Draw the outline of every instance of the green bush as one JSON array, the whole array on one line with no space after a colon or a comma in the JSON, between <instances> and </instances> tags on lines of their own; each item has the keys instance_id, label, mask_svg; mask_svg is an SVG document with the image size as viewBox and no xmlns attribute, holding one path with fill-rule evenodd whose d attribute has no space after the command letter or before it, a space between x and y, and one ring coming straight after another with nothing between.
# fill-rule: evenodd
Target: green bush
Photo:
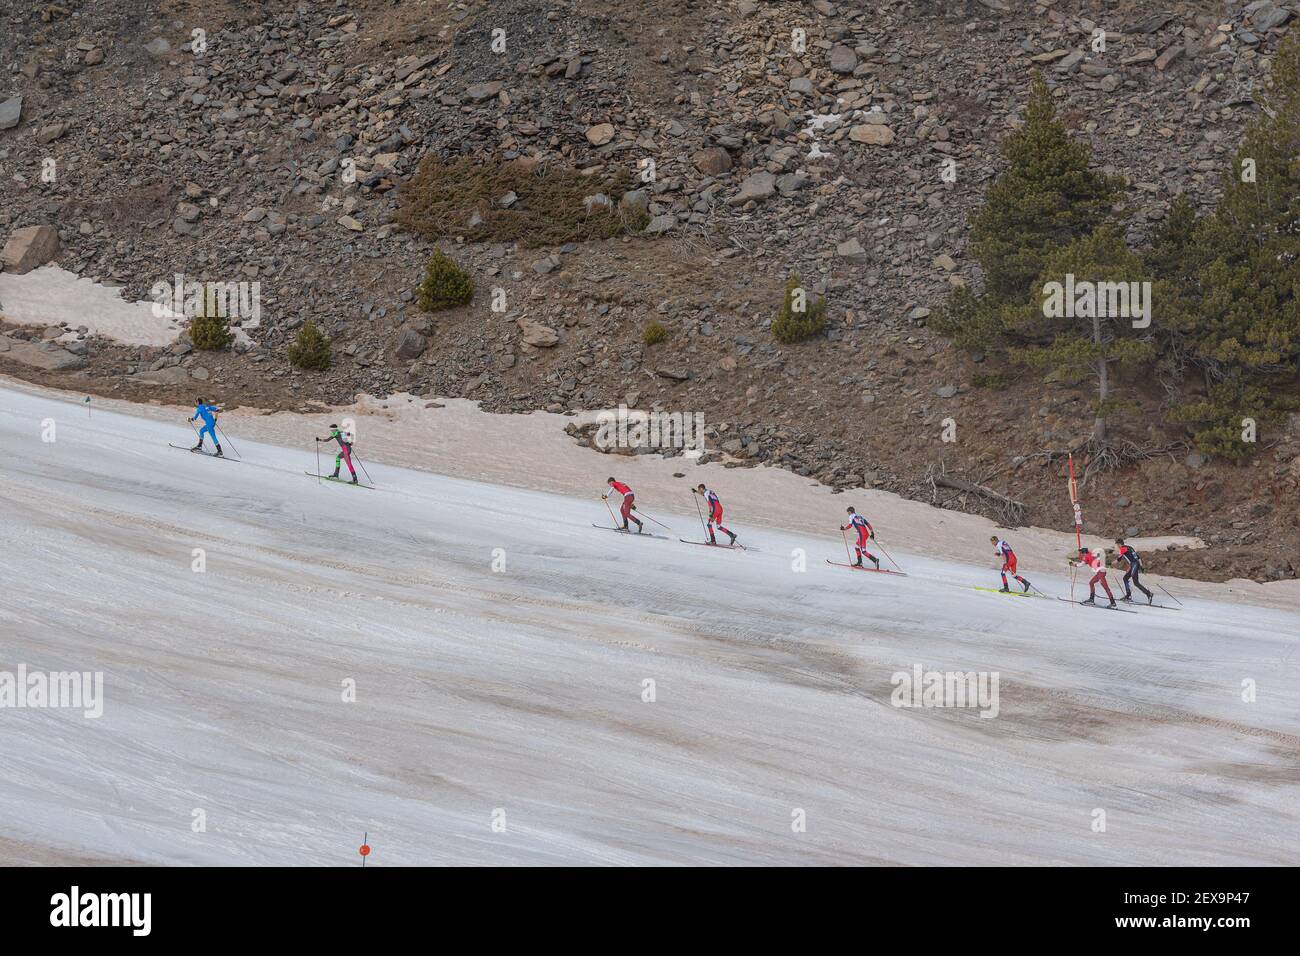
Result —
<instances>
[{"instance_id":1,"label":"green bush","mask_svg":"<svg viewBox=\"0 0 1300 956\"><path fill-rule=\"evenodd\" d=\"M1012 377L1005 372L997 372L977 372L972 375L970 381L971 385L977 388L985 388L997 391L1007 390L1013 383Z\"/></svg>"},{"instance_id":2,"label":"green bush","mask_svg":"<svg viewBox=\"0 0 1300 956\"><path fill-rule=\"evenodd\" d=\"M643 334L643 342L648 346L658 344L669 339L669 331L660 323L656 321L652 321L646 325Z\"/></svg>"},{"instance_id":3,"label":"green bush","mask_svg":"<svg viewBox=\"0 0 1300 956\"><path fill-rule=\"evenodd\" d=\"M468 303L473 298L474 284L472 278L439 250L435 251L427 266L424 279L417 289L419 307L426 312L441 310Z\"/></svg>"},{"instance_id":4,"label":"green bush","mask_svg":"<svg viewBox=\"0 0 1300 956\"><path fill-rule=\"evenodd\" d=\"M811 338L823 332L826 322L826 306L824 298L819 298L815 301L809 301L808 293L802 288L798 275L792 273L786 283L782 305L772 324L772 333L779 342L790 344Z\"/></svg>"},{"instance_id":5,"label":"green bush","mask_svg":"<svg viewBox=\"0 0 1300 956\"><path fill-rule=\"evenodd\" d=\"M331 362L331 343L329 338L323 334L312 320L308 320L300 329L293 343L289 346L288 357L291 363L298 368L319 371L329 369Z\"/></svg>"},{"instance_id":6,"label":"green bush","mask_svg":"<svg viewBox=\"0 0 1300 956\"><path fill-rule=\"evenodd\" d=\"M218 314L209 314L209 308L203 307L190 319L188 334L194 348L206 351L219 351L229 348L235 339L227 318Z\"/></svg>"}]
</instances>

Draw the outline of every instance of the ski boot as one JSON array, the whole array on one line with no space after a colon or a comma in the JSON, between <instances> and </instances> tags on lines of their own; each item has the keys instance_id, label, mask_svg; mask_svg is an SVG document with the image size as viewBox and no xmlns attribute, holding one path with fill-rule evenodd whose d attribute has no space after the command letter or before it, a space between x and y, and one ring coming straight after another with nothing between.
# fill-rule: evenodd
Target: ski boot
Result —
<instances>
[{"instance_id":1,"label":"ski boot","mask_svg":"<svg viewBox=\"0 0 1300 956\"><path fill-rule=\"evenodd\" d=\"M876 571L880 569L880 560L874 556L871 556L871 560L873 561Z\"/></svg>"},{"instance_id":2,"label":"ski boot","mask_svg":"<svg viewBox=\"0 0 1300 956\"><path fill-rule=\"evenodd\" d=\"M859 555L856 561L852 566L858 568L863 568L864 566L861 555Z\"/></svg>"},{"instance_id":3,"label":"ski boot","mask_svg":"<svg viewBox=\"0 0 1300 956\"><path fill-rule=\"evenodd\" d=\"M359 484L359 482L357 476L353 475L350 481L350 483L355 485Z\"/></svg>"},{"instance_id":4,"label":"ski boot","mask_svg":"<svg viewBox=\"0 0 1300 956\"><path fill-rule=\"evenodd\" d=\"M1095 595L1089 596L1089 598L1079 602L1084 605L1096 605L1096 600Z\"/></svg>"},{"instance_id":5,"label":"ski boot","mask_svg":"<svg viewBox=\"0 0 1300 956\"><path fill-rule=\"evenodd\" d=\"M215 457L225 457L222 448L218 445L215 452Z\"/></svg>"},{"instance_id":6,"label":"ski boot","mask_svg":"<svg viewBox=\"0 0 1300 956\"><path fill-rule=\"evenodd\" d=\"M1127 593L1119 600L1126 602L1132 602L1132 598L1131 594Z\"/></svg>"},{"instance_id":7,"label":"ski boot","mask_svg":"<svg viewBox=\"0 0 1300 956\"><path fill-rule=\"evenodd\" d=\"M190 449L192 451L202 451L202 443L201 441Z\"/></svg>"},{"instance_id":8,"label":"ski boot","mask_svg":"<svg viewBox=\"0 0 1300 956\"><path fill-rule=\"evenodd\" d=\"M1010 593L1010 588L1005 584L998 590L1002 593Z\"/></svg>"},{"instance_id":9,"label":"ski boot","mask_svg":"<svg viewBox=\"0 0 1300 956\"><path fill-rule=\"evenodd\" d=\"M1031 587L1031 583L1026 580L1022 579L1023 589L1022 593L1029 593Z\"/></svg>"},{"instance_id":10,"label":"ski boot","mask_svg":"<svg viewBox=\"0 0 1300 956\"><path fill-rule=\"evenodd\" d=\"M730 543L733 547L736 543L737 537L735 534L728 531L730 538Z\"/></svg>"}]
</instances>

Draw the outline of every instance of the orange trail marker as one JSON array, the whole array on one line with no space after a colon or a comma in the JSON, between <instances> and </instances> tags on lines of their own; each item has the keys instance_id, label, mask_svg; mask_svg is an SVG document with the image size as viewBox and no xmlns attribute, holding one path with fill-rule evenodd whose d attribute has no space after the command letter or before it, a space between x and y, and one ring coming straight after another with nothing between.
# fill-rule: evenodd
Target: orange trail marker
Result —
<instances>
[{"instance_id":1,"label":"orange trail marker","mask_svg":"<svg viewBox=\"0 0 1300 956\"><path fill-rule=\"evenodd\" d=\"M363 842L359 849L359 852L362 858L362 866L365 867L366 859L371 852L371 848L368 844L368 833L363 834Z\"/></svg>"}]
</instances>

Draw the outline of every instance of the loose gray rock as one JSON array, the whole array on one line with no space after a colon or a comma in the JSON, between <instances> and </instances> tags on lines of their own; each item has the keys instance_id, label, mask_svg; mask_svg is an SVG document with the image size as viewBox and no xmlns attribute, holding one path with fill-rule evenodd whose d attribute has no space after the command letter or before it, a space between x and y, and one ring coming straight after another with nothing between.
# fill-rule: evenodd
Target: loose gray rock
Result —
<instances>
[{"instance_id":1,"label":"loose gray rock","mask_svg":"<svg viewBox=\"0 0 1300 956\"><path fill-rule=\"evenodd\" d=\"M6 130L17 126L20 121L23 100L22 96L15 96L0 102L0 130Z\"/></svg>"},{"instance_id":2,"label":"loose gray rock","mask_svg":"<svg viewBox=\"0 0 1300 956\"><path fill-rule=\"evenodd\" d=\"M403 330L399 335L395 351L398 358L402 360L413 360L418 358L426 351L428 343L424 336L409 328Z\"/></svg>"},{"instance_id":3,"label":"loose gray rock","mask_svg":"<svg viewBox=\"0 0 1300 956\"><path fill-rule=\"evenodd\" d=\"M751 174L742 182L739 192L728 203L733 206L741 205L751 200L762 202L772 195L775 190L776 178L774 174L766 171L762 171Z\"/></svg>"}]
</instances>

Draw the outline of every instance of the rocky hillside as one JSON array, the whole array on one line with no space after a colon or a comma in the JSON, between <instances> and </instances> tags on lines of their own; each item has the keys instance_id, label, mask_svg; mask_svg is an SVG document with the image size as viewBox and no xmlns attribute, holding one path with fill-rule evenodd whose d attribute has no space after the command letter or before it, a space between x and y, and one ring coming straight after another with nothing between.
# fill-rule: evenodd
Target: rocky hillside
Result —
<instances>
[{"instance_id":1,"label":"rocky hillside","mask_svg":"<svg viewBox=\"0 0 1300 956\"><path fill-rule=\"evenodd\" d=\"M1088 389L1009 370L988 371L927 329L927 318L953 288L981 280L966 254L967 218L1000 168L999 140L1019 122L1034 69L1047 76L1061 117L1107 170L1127 177L1135 243L1181 191L1210 208L1279 39L1298 15L1295 3L1038 0L896 0L882 3L568 0L271 2L67 0L7 9L0 17L0 239L27 226L54 226L59 265L141 297L177 273L202 280L260 282L262 315L245 343L226 353L122 346L87 335L56 370L38 369L0 350L0 370L107 394L189 400L195 378L222 401L274 407L350 401L357 392L471 396L495 411L651 406L705 414L712 450L739 465L770 463L839 487L869 485L1021 523L1068 526L1060 455L1089 433ZM1100 534L1199 534L1211 549L1160 555L1153 568L1207 577L1291 578L1300 572L1300 422L1242 467L1205 459L1157 417L1130 436L1144 459L1089 480L1089 525ZM399 223L404 191L422 161L450 163L464 157L493 168L632 179L624 194L579 197L636 214L616 236L536 245L537 228L500 240L472 217L442 223L436 241ZM792 270L828 304L829 329L817 340L783 347L768 328ZM478 292L467 307L422 314L413 291L436 245L474 276ZM305 373L287 363L286 347L308 318L334 339L334 367ZM1018 504L944 486L949 477L989 487ZM1132 399L1156 407L1158 383L1126 382ZM60 333L7 328L14 343ZM669 336L647 346L644 327L657 320ZM956 423L956 441L941 441L943 420ZM487 198L494 209L515 205L509 194Z\"/></svg>"}]
</instances>

